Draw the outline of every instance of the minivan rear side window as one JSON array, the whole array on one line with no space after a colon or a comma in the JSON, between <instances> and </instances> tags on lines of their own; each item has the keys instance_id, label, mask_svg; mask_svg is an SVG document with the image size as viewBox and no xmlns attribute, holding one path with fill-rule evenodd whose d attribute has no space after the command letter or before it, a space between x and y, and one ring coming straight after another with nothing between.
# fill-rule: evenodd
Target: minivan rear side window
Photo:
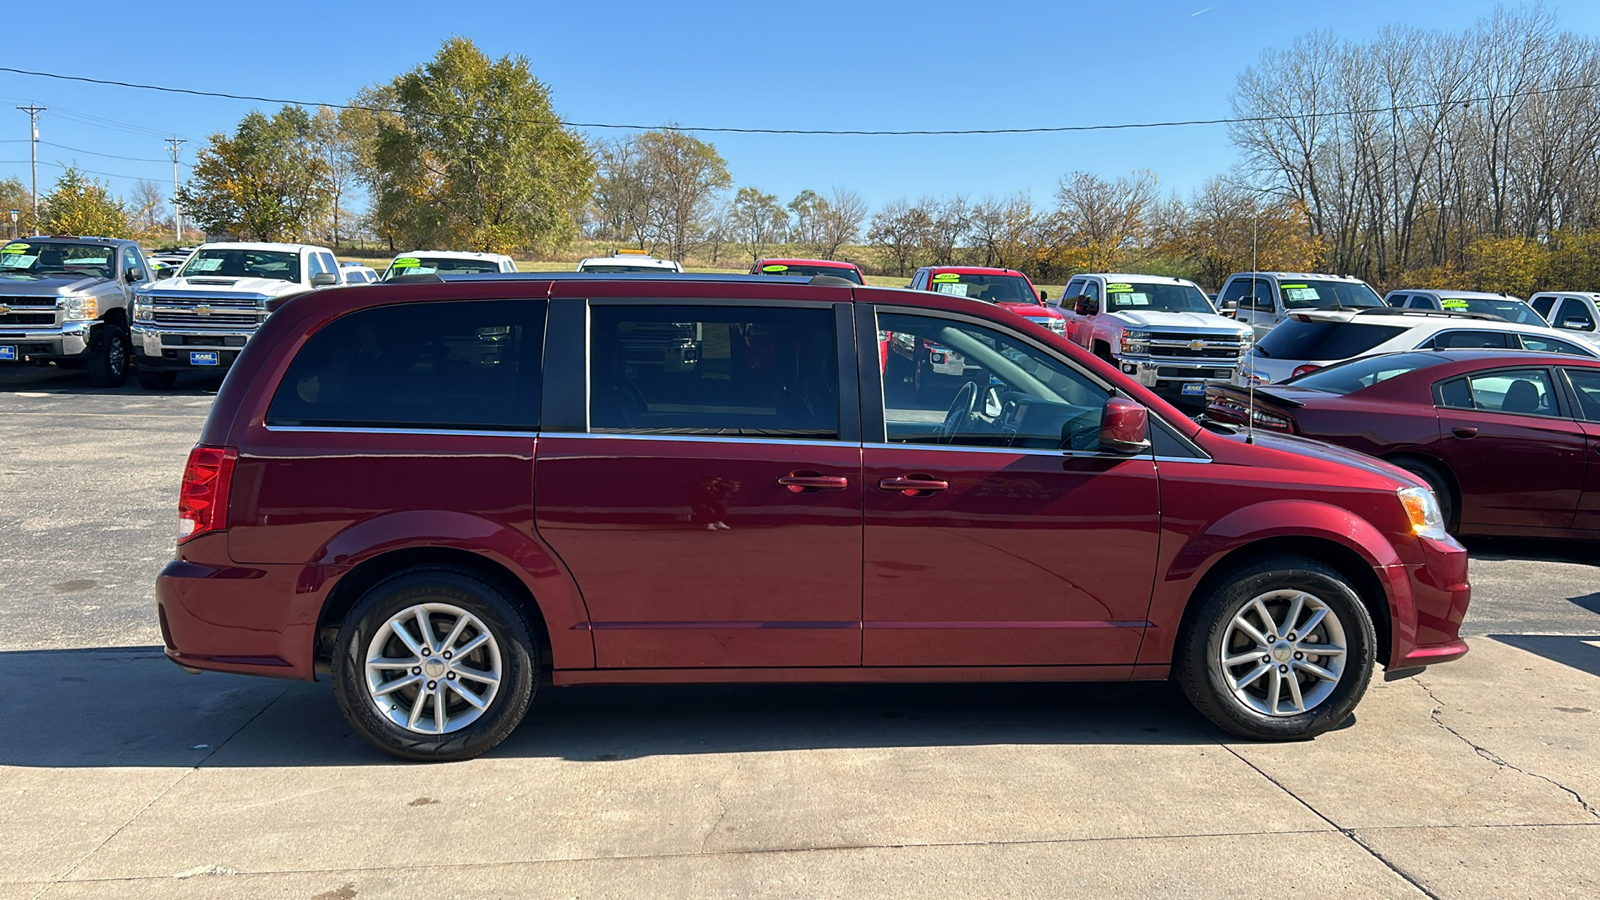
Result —
<instances>
[{"instance_id":1,"label":"minivan rear side window","mask_svg":"<svg viewBox=\"0 0 1600 900\"><path fill-rule=\"evenodd\" d=\"M839 432L838 359L833 310L824 308L622 305L591 308L590 431L607 433L678 434L835 439Z\"/></svg>"},{"instance_id":2,"label":"minivan rear side window","mask_svg":"<svg viewBox=\"0 0 1600 900\"><path fill-rule=\"evenodd\" d=\"M1381 325L1362 322L1341 322L1290 318L1279 324L1256 344L1258 353L1267 358L1303 360L1338 360L1360 355L1407 330L1407 326Z\"/></svg>"},{"instance_id":3,"label":"minivan rear side window","mask_svg":"<svg viewBox=\"0 0 1600 900\"><path fill-rule=\"evenodd\" d=\"M273 397L265 420L268 426L366 427L441 430L532 431L538 427L545 306L544 300L419 302L365 309L340 317L311 336L295 357Z\"/></svg>"}]
</instances>

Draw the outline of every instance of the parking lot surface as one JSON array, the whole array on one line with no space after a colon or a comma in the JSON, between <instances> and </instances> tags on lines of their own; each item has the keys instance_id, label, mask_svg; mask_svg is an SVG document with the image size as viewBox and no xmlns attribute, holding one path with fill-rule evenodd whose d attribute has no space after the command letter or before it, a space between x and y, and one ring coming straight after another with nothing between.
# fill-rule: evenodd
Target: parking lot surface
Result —
<instances>
[{"instance_id":1,"label":"parking lot surface","mask_svg":"<svg viewBox=\"0 0 1600 900\"><path fill-rule=\"evenodd\" d=\"M0 369L0 656L1 711L11 726L0 740L0 900L16 897L495 897L554 896L1051 897L1086 895L1554 897L1600 895L1600 554L1585 546L1503 541L1473 543L1472 651L1464 660L1397 683L1375 682L1351 724L1306 744L1237 743L1212 729L1165 685L757 686L582 688L542 691L522 728L486 758L437 766L393 763L346 730L327 685L183 673L161 657L152 584L172 545L178 477L218 382L185 380L172 392L92 391L78 373Z\"/></svg>"}]
</instances>

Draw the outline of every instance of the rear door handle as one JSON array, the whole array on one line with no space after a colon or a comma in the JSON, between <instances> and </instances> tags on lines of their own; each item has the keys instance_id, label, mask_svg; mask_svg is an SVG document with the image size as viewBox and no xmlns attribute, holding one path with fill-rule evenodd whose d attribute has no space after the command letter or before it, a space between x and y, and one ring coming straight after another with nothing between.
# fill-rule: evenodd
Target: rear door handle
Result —
<instances>
[{"instance_id":1,"label":"rear door handle","mask_svg":"<svg viewBox=\"0 0 1600 900\"><path fill-rule=\"evenodd\" d=\"M912 475L880 479L878 486L880 490L903 493L906 497L925 496L949 489L948 481L937 480L927 476Z\"/></svg>"},{"instance_id":2,"label":"rear door handle","mask_svg":"<svg viewBox=\"0 0 1600 900\"><path fill-rule=\"evenodd\" d=\"M779 477L776 482L794 493L808 493L826 490L842 490L848 487L848 478L841 476L827 476L809 471L797 471L788 475Z\"/></svg>"},{"instance_id":3,"label":"rear door handle","mask_svg":"<svg viewBox=\"0 0 1600 900\"><path fill-rule=\"evenodd\" d=\"M1478 433L1477 427L1453 427L1451 430L1453 435L1458 438L1465 439L1469 439L1475 437Z\"/></svg>"}]
</instances>

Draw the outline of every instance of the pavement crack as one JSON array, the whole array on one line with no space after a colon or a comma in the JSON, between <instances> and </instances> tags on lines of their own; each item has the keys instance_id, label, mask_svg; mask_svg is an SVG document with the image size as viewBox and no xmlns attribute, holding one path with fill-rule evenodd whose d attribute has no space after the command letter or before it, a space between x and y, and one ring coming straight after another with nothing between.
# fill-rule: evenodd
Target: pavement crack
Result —
<instances>
[{"instance_id":1,"label":"pavement crack","mask_svg":"<svg viewBox=\"0 0 1600 900\"><path fill-rule=\"evenodd\" d=\"M1475 742L1441 719L1440 713L1447 707L1427 684L1419 678L1411 679L1431 699L1430 719L1441 728L1471 748L1475 754L1497 766L1543 781L1570 795L1586 813L1600 820L1600 810L1590 803L1577 791L1545 775L1518 767L1481 745Z\"/></svg>"}]
</instances>

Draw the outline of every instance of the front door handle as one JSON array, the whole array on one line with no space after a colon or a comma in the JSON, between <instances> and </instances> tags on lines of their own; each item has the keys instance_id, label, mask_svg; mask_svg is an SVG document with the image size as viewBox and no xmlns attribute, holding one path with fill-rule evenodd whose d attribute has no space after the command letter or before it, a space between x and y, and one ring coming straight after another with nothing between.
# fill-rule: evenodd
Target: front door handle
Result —
<instances>
[{"instance_id":1,"label":"front door handle","mask_svg":"<svg viewBox=\"0 0 1600 900\"><path fill-rule=\"evenodd\" d=\"M1465 439L1469 439L1475 437L1478 433L1477 427L1468 427L1458 426L1451 429L1453 435L1458 438Z\"/></svg>"},{"instance_id":2,"label":"front door handle","mask_svg":"<svg viewBox=\"0 0 1600 900\"><path fill-rule=\"evenodd\" d=\"M911 475L881 479L878 484L879 489L886 491L899 492L908 497L926 496L949 489L948 482L921 475Z\"/></svg>"},{"instance_id":3,"label":"front door handle","mask_svg":"<svg viewBox=\"0 0 1600 900\"><path fill-rule=\"evenodd\" d=\"M785 487L792 493L808 493L826 490L844 490L848 485L848 479L842 476L827 476L809 471L797 471L788 475L779 477L777 483Z\"/></svg>"}]
</instances>

